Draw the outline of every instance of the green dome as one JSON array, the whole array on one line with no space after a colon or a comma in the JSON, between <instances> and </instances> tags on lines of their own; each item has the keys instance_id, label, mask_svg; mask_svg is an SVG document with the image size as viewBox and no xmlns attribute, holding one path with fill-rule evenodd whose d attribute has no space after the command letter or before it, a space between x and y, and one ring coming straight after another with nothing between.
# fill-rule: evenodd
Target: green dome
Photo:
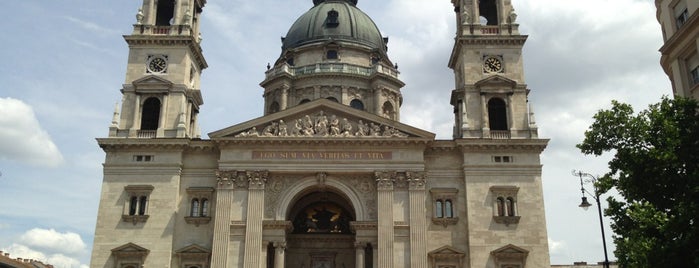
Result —
<instances>
[{"instance_id":1,"label":"green dome","mask_svg":"<svg viewBox=\"0 0 699 268\"><path fill-rule=\"evenodd\" d=\"M291 27L283 41L283 50L294 48L310 43L331 40L361 44L382 51L386 51L386 45L383 38L378 28L370 17L356 7L356 0L314 0L315 6L299 18Z\"/></svg>"}]
</instances>

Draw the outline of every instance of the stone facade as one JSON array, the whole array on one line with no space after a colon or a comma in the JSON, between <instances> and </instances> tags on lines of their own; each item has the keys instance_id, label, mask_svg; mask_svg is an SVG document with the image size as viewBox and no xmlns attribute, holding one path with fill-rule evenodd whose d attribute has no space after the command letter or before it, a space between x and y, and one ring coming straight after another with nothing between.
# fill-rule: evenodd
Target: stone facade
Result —
<instances>
[{"instance_id":1,"label":"stone facade","mask_svg":"<svg viewBox=\"0 0 699 268\"><path fill-rule=\"evenodd\" d=\"M664 43L660 50L662 54L661 61L661 65L671 81L674 95L677 96L699 99L699 50L699 11L699 1L693 0L656 0L655 4L657 8L657 18L661 26Z\"/></svg>"},{"instance_id":2,"label":"stone facade","mask_svg":"<svg viewBox=\"0 0 699 268\"><path fill-rule=\"evenodd\" d=\"M371 20L349 0L320 0L290 28L279 60L270 67L262 84L266 106L264 116L207 134L209 139L199 139L196 123L198 107L203 103L198 87L199 74L206 66L199 43L196 21L203 11L206 0L144 0L132 35L126 36L131 51L121 111L116 109L109 137L97 139L106 156L91 267L109 268L148 267L275 267L388 267L441 268L488 267L499 268L550 267L542 192L540 155L549 141L538 137L522 73L521 49L527 37L518 34L515 15L509 0L477 1L453 0L460 28L449 66L455 70L456 87L452 95L456 121L453 140L436 140L434 134L399 122L402 82L386 53L384 40ZM492 20L487 25L472 19L480 14ZM319 35L313 27L323 27L329 32Z\"/></svg>"}]
</instances>

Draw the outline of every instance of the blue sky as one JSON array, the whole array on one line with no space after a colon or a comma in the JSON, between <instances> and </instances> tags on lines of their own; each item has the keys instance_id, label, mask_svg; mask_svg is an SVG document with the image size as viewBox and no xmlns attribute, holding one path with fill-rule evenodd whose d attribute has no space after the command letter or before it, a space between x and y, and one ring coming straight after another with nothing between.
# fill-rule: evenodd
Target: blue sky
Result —
<instances>
[{"instance_id":1,"label":"blue sky","mask_svg":"<svg viewBox=\"0 0 699 268\"><path fill-rule=\"evenodd\" d=\"M94 139L107 136L115 103L122 99L119 90L124 81L128 48L121 35L130 33L141 0L115 1L73 0L0 0L0 15L4 22L0 69L0 224L0 250L9 251L13 257L33 258L49 262L59 268L88 266L101 187L103 154ZM545 200L552 264L564 264L579 261L597 262L603 259L597 214L592 210L585 212L577 207L580 201L579 182L570 173L570 169L581 169L594 174L604 174L607 158L584 157L576 148L595 111L609 106L612 99L631 103L639 110L671 93L670 83L660 67L658 48L662 45L660 28L655 18L655 8L652 0L597 0L575 1L545 0L512 0L518 14L521 33L530 35L524 50L525 73L541 136L552 140L542 156ZM268 62L274 62L280 53L281 39L295 19L312 6L311 0L210 0L203 12L202 26L204 54L209 64L202 77L203 104L200 116L203 135L262 115L262 90L259 86ZM407 85L403 90L402 122L436 133L439 139L450 139L453 120L449 98L454 85L452 72L447 66L455 34L453 8L448 0L360 0L358 6L373 18L385 36L390 37L389 58L400 65L401 77ZM612 255L611 230L606 225L610 250Z\"/></svg>"}]
</instances>

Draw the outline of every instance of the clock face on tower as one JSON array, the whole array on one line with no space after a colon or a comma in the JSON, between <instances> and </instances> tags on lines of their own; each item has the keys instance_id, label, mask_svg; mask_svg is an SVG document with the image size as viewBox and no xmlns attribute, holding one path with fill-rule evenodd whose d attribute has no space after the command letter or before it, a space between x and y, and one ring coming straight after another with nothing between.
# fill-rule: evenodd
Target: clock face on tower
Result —
<instances>
[{"instance_id":1,"label":"clock face on tower","mask_svg":"<svg viewBox=\"0 0 699 268\"><path fill-rule=\"evenodd\" d=\"M483 63L484 65L484 72L489 73L498 73L503 71L503 65L501 60L500 57L496 56L486 56Z\"/></svg>"},{"instance_id":2,"label":"clock face on tower","mask_svg":"<svg viewBox=\"0 0 699 268\"><path fill-rule=\"evenodd\" d=\"M165 73L167 69L167 56L163 55L152 55L148 57L147 64L147 71L150 73Z\"/></svg>"}]
</instances>

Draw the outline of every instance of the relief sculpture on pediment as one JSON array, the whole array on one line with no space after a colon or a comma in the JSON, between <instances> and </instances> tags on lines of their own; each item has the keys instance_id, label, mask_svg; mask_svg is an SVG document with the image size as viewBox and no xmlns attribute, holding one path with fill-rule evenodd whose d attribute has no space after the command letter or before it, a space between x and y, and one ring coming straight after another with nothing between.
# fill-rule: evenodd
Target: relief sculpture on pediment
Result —
<instances>
[{"instance_id":1,"label":"relief sculpture on pediment","mask_svg":"<svg viewBox=\"0 0 699 268\"><path fill-rule=\"evenodd\" d=\"M353 121L344 117L341 118L333 114L327 114L322 111L315 114L307 114L297 119L291 120L288 123L283 120L273 121L265 125L259 131L258 127L252 127L237 134L235 137L364 137L387 138L407 138L409 135L390 126L372 122L366 123L361 120Z\"/></svg>"}]
</instances>

